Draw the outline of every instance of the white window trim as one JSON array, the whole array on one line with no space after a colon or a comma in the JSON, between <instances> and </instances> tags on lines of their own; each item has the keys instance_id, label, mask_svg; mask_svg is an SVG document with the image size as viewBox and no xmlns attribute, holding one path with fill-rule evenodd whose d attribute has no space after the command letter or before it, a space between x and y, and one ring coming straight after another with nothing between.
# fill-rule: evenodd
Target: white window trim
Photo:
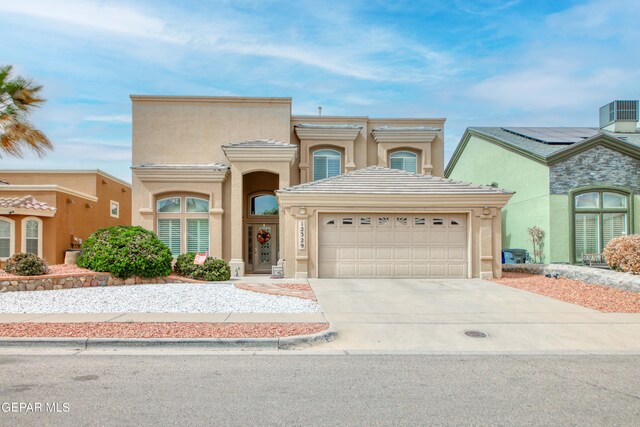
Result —
<instances>
[{"instance_id":1,"label":"white window trim","mask_svg":"<svg viewBox=\"0 0 640 427\"><path fill-rule=\"evenodd\" d=\"M120 209L120 205L119 202L112 200L110 200L109 208L110 216L114 218L119 218ZM112 211L112 205L114 204L116 205L117 213L114 215Z\"/></svg>"},{"instance_id":2,"label":"white window trim","mask_svg":"<svg viewBox=\"0 0 640 427\"><path fill-rule=\"evenodd\" d=\"M42 258L43 250L43 222L40 218L36 217L27 217L22 219L21 226L22 233L21 235L22 239L21 246L21 251L26 254L27 246L26 225L29 220L35 220L38 224L38 251L37 256Z\"/></svg>"},{"instance_id":3,"label":"white window trim","mask_svg":"<svg viewBox=\"0 0 640 427\"><path fill-rule=\"evenodd\" d=\"M315 168L315 157L323 157L327 159L325 174L325 178L318 178L318 180L330 178L328 172L328 158L338 158L340 166L339 167L339 175L342 174L343 157L341 152L335 149L331 148L319 148L314 150L312 154L312 175L313 181L316 181L315 176L316 173ZM326 154L319 154L322 152L332 152L332 155Z\"/></svg>"},{"instance_id":4,"label":"white window trim","mask_svg":"<svg viewBox=\"0 0 640 427\"><path fill-rule=\"evenodd\" d=\"M391 159L402 159L402 168L401 170L406 171L406 163L407 159L411 159L415 161L415 172L411 173L418 173L418 154L414 152L405 150L402 150L393 152L389 155L388 164L391 169Z\"/></svg>"},{"instance_id":5,"label":"white window trim","mask_svg":"<svg viewBox=\"0 0 640 427\"><path fill-rule=\"evenodd\" d=\"M0 257L0 261L1 260L5 261L6 260L15 254L15 222L12 218L4 217L0 216L0 220L8 221L10 225L10 233L9 238L10 242L9 249L9 257Z\"/></svg>"}]
</instances>

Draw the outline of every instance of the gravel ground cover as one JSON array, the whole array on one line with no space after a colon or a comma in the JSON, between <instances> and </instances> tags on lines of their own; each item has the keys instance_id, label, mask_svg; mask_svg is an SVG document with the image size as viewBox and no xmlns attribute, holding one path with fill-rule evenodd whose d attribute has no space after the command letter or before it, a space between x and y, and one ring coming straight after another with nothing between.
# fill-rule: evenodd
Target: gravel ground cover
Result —
<instances>
[{"instance_id":1,"label":"gravel ground cover","mask_svg":"<svg viewBox=\"0 0 640 427\"><path fill-rule=\"evenodd\" d=\"M0 323L0 337L51 337L114 338L257 338L280 337L318 333L328 328L328 323L172 323L20 323Z\"/></svg>"},{"instance_id":2,"label":"gravel ground cover","mask_svg":"<svg viewBox=\"0 0 640 427\"><path fill-rule=\"evenodd\" d=\"M502 279L492 279L496 283L528 291L600 311L604 312L627 313L640 313L640 293L599 285L587 284L579 281L562 278L556 279L543 276L521 273L504 273Z\"/></svg>"},{"instance_id":3,"label":"gravel ground cover","mask_svg":"<svg viewBox=\"0 0 640 427\"><path fill-rule=\"evenodd\" d=\"M318 305L312 301L293 297L270 295L238 289L230 283L192 283L188 284L161 284L126 286L116 286L68 289L55 291L9 292L0 294L0 313L120 313L133 312L144 313L148 312L157 313L296 313L319 311Z\"/></svg>"},{"instance_id":4,"label":"gravel ground cover","mask_svg":"<svg viewBox=\"0 0 640 427\"><path fill-rule=\"evenodd\" d=\"M77 265L65 264L57 264L49 266L50 272L48 275L36 276L29 276L32 277L45 277L49 275L74 274L80 275L84 275L95 274L94 271L78 267ZM0 269L0 280L15 277L23 279L27 276L16 276L8 274L4 270Z\"/></svg>"}]
</instances>

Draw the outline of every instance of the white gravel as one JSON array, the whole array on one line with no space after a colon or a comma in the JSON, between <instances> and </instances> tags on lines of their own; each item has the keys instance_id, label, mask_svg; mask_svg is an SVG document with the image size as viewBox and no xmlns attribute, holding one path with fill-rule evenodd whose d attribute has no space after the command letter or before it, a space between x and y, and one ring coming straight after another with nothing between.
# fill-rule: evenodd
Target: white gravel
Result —
<instances>
[{"instance_id":1,"label":"white gravel","mask_svg":"<svg viewBox=\"0 0 640 427\"><path fill-rule=\"evenodd\" d=\"M318 311L318 305L312 301L293 297L269 295L238 289L231 284L207 283L203 284L162 284L81 288L49 291L7 292L0 294L0 313L124 313L128 312L159 313L297 313Z\"/></svg>"}]
</instances>

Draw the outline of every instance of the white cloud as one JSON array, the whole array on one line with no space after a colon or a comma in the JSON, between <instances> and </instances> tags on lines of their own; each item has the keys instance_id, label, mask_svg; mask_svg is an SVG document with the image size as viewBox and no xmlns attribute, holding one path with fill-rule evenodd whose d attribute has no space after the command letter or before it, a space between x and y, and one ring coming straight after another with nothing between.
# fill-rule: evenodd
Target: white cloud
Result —
<instances>
[{"instance_id":1,"label":"white cloud","mask_svg":"<svg viewBox=\"0 0 640 427\"><path fill-rule=\"evenodd\" d=\"M75 0L58 0L54 1L42 0L0 0L0 12L7 14L19 14L58 22L68 26L73 30L79 27L87 28L119 34L125 36L133 36L159 40L174 43L185 43L187 40L183 34L172 33L161 19L155 18L123 4Z\"/></svg>"}]
</instances>

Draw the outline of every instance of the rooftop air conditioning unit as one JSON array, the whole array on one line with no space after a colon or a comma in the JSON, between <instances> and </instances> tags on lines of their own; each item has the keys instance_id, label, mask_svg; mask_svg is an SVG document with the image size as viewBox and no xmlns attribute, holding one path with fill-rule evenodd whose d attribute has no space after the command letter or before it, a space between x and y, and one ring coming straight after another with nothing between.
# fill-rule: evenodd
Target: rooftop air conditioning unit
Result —
<instances>
[{"instance_id":1,"label":"rooftop air conditioning unit","mask_svg":"<svg viewBox=\"0 0 640 427\"><path fill-rule=\"evenodd\" d=\"M600 108L600 128L609 131L613 132L632 133L636 132L636 128L638 120L639 101L637 100L631 101L617 100L605 105Z\"/></svg>"}]
</instances>

